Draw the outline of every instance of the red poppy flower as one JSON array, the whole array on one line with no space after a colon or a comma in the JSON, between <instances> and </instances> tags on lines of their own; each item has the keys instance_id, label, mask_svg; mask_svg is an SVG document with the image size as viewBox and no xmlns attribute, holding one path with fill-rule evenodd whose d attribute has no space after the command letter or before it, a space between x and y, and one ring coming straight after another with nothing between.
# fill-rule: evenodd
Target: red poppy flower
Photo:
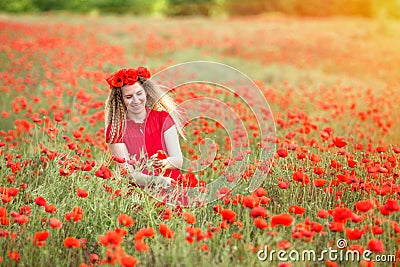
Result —
<instances>
[{"instance_id":1,"label":"red poppy flower","mask_svg":"<svg viewBox=\"0 0 400 267\"><path fill-rule=\"evenodd\" d=\"M162 218L165 220L169 220L172 216L172 210L168 208L162 211Z\"/></svg>"},{"instance_id":2,"label":"red poppy flower","mask_svg":"<svg viewBox=\"0 0 400 267\"><path fill-rule=\"evenodd\" d=\"M7 195L14 197L18 194L19 190L18 188L8 188L7 193Z\"/></svg>"},{"instance_id":3,"label":"red poppy flower","mask_svg":"<svg viewBox=\"0 0 400 267\"><path fill-rule=\"evenodd\" d=\"M2 202L4 203L8 203L12 201L14 199L10 196L5 194L3 195L2 196Z\"/></svg>"},{"instance_id":4,"label":"red poppy flower","mask_svg":"<svg viewBox=\"0 0 400 267\"><path fill-rule=\"evenodd\" d=\"M29 205L23 205L25 206L21 206L20 209L20 214L27 215L25 216L30 216L31 214L31 209Z\"/></svg>"},{"instance_id":5,"label":"red poppy flower","mask_svg":"<svg viewBox=\"0 0 400 267\"><path fill-rule=\"evenodd\" d=\"M27 223L28 221L28 217L24 215L18 215L18 216L14 218L14 221L21 225Z\"/></svg>"},{"instance_id":6,"label":"red poppy flower","mask_svg":"<svg viewBox=\"0 0 400 267\"><path fill-rule=\"evenodd\" d=\"M155 235L154 229L150 227L151 228L144 228L137 231L134 237L135 240L141 239L145 237L151 237Z\"/></svg>"},{"instance_id":7,"label":"red poppy flower","mask_svg":"<svg viewBox=\"0 0 400 267\"><path fill-rule=\"evenodd\" d=\"M283 240L277 243L277 247L280 249L284 249L285 250L289 249L292 245L288 240Z\"/></svg>"},{"instance_id":8,"label":"red poppy flower","mask_svg":"<svg viewBox=\"0 0 400 267\"><path fill-rule=\"evenodd\" d=\"M20 254L16 251L8 251L8 255L10 259L15 261L18 262L20 258Z\"/></svg>"},{"instance_id":9,"label":"red poppy flower","mask_svg":"<svg viewBox=\"0 0 400 267\"><path fill-rule=\"evenodd\" d=\"M111 90L113 87L113 83L114 75L110 75L110 76L106 78L107 83L109 84Z\"/></svg>"},{"instance_id":10,"label":"red poppy flower","mask_svg":"<svg viewBox=\"0 0 400 267\"><path fill-rule=\"evenodd\" d=\"M135 248L137 251L144 252L148 251L149 248L147 244L141 239L135 239Z\"/></svg>"},{"instance_id":11,"label":"red poppy flower","mask_svg":"<svg viewBox=\"0 0 400 267\"><path fill-rule=\"evenodd\" d=\"M122 87L124 85L125 79L125 70L123 69L114 74L114 75L112 79L111 84L114 87Z\"/></svg>"},{"instance_id":12,"label":"red poppy flower","mask_svg":"<svg viewBox=\"0 0 400 267\"><path fill-rule=\"evenodd\" d=\"M59 229L62 227L62 222L56 218L51 218L49 224L52 228Z\"/></svg>"},{"instance_id":13,"label":"red poppy flower","mask_svg":"<svg viewBox=\"0 0 400 267\"><path fill-rule=\"evenodd\" d=\"M268 227L268 225L267 221L259 217L258 217L254 219L254 225L259 228L262 229L264 229Z\"/></svg>"},{"instance_id":14,"label":"red poppy flower","mask_svg":"<svg viewBox=\"0 0 400 267\"><path fill-rule=\"evenodd\" d=\"M128 255L121 257L120 262L121 266L126 267L132 267L136 266L136 265L138 262L138 260L132 256Z\"/></svg>"},{"instance_id":15,"label":"red poppy flower","mask_svg":"<svg viewBox=\"0 0 400 267\"><path fill-rule=\"evenodd\" d=\"M382 205L384 206L380 206L379 209L381 213L381 214L386 216L390 215L391 211L390 213L390 210L387 209L386 206Z\"/></svg>"},{"instance_id":16,"label":"red poppy flower","mask_svg":"<svg viewBox=\"0 0 400 267\"><path fill-rule=\"evenodd\" d=\"M159 232L166 238L173 238L174 234L174 232L166 225L162 223L160 223L159 228Z\"/></svg>"},{"instance_id":17,"label":"red poppy flower","mask_svg":"<svg viewBox=\"0 0 400 267\"><path fill-rule=\"evenodd\" d=\"M202 243L200 247L202 248L200 249L206 252L209 252L209 246L207 244L203 243Z\"/></svg>"},{"instance_id":18,"label":"red poppy flower","mask_svg":"<svg viewBox=\"0 0 400 267\"><path fill-rule=\"evenodd\" d=\"M319 175L323 175L325 172L326 171L322 168L318 167L314 167L313 171L314 171L315 174Z\"/></svg>"},{"instance_id":19,"label":"red poppy flower","mask_svg":"<svg viewBox=\"0 0 400 267\"><path fill-rule=\"evenodd\" d=\"M83 217L84 213L81 207L77 206L78 207L74 207L72 211L65 214L65 217L67 221L74 220L74 222L76 222L80 221Z\"/></svg>"},{"instance_id":20,"label":"red poppy flower","mask_svg":"<svg viewBox=\"0 0 400 267\"><path fill-rule=\"evenodd\" d=\"M93 264L99 263L100 259L98 255L93 253L91 254L90 255L89 262Z\"/></svg>"},{"instance_id":21,"label":"red poppy flower","mask_svg":"<svg viewBox=\"0 0 400 267\"><path fill-rule=\"evenodd\" d=\"M86 190L82 189L77 189L76 192L77 196L82 198L86 198L88 196L88 192Z\"/></svg>"},{"instance_id":22,"label":"red poppy flower","mask_svg":"<svg viewBox=\"0 0 400 267\"><path fill-rule=\"evenodd\" d=\"M95 172L95 176L99 177L100 178L107 179L111 177L112 177L112 173L110 169L103 165Z\"/></svg>"},{"instance_id":23,"label":"red poppy flower","mask_svg":"<svg viewBox=\"0 0 400 267\"><path fill-rule=\"evenodd\" d=\"M119 246L122 241L123 241L122 236L124 236L116 231L108 231L105 235L99 236L99 242L104 246L108 246L115 247Z\"/></svg>"},{"instance_id":24,"label":"red poppy flower","mask_svg":"<svg viewBox=\"0 0 400 267\"><path fill-rule=\"evenodd\" d=\"M147 68L141 66L137 68L137 75L145 78L150 78L150 75L151 77L149 70L148 72Z\"/></svg>"},{"instance_id":25,"label":"red poppy flower","mask_svg":"<svg viewBox=\"0 0 400 267\"><path fill-rule=\"evenodd\" d=\"M250 215L251 217L255 218L260 216L265 218L266 216L267 218L267 212L265 208L260 206L259 207L255 207L251 210Z\"/></svg>"},{"instance_id":26,"label":"red poppy flower","mask_svg":"<svg viewBox=\"0 0 400 267\"><path fill-rule=\"evenodd\" d=\"M334 137L332 140L333 143L336 147L341 148L346 146L348 144L344 141L344 137Z\"/></svg>"},{"instance_id":27,"label":"red poppy flower","mask_svg":"<svg viewBox=\"0 0 400 267\"><path fill-rule=\"evenodd\" d=\"M125 158L119 157L114 155L110 158L112 158L112 160L118 163L125 163L126 162Z\"/></svg>"},{"instance_id":28,"label":"red poppy flower","mask_svg":"<svg viewBox=\"0 0 400 267\"><path fill-rule=\"evenodd\" d=\"M255 190L254 190L252 194L257 197L263 197L267 192L264 188L260 187L259 187Z\"/></svg>"},{"instance_id":29,"label":"red poppy flower","mask_svg":"<svg viewBox=\"0 0 400 267\"><path fill-rule=\"evenodd\" d=\"M354 213L353 212L351 219L351 221L355 223L359 223L359 222L363 221L364 217L360 215L358 215Z\"/></svg>"},{"instance_id":30,"label":"red poppy flower","mask_svg":"<svg viewBox=\"0 0 400 267\"><path fill-rule=\"evenodd\" d=\"M286 213L283 214L275 215L271 217L271 227L276 227L274 226L279 225L290 226L291 225L294 219L293 218L290 214Z\"/></svg>"},{"instance_id":31,"label":"red poppy flower","mask_svg":"<svg viewBox=\"0 0 400 267\"><path fill-rule=\"evenodd\" d=\"M374 267L376 266L376 262L373 260L365 260L363 258L360 262L359 266L362 267Z\"/></svg>"},{"instance_id":32,"label":"red poppy flower","mask_svg":"<svg viewBox=\"0 0 400 267\"><path fill-rule=\"evenodd\" d=\"M355 160L351 159L350 158L347 162L349 167L352 168L354 168L356 166L357 162Z\"/></svg>"},{"instance_id":33,"label":"red poppy flower","mask_svg":"<svg viewBox=\"0 0 400 267\"><path fill-rule=\"evenodd\" d=\"M136 83L138 75L138 74L137 70L133 69L128 69L127 71L126 69L127 80L127 84L131 85L135 83Z\"/></svg>"},{"instance_id":34,"label":"red poppy flower","mask_svg":"<svg viewBox=\"0 0 400 267\"><path fill-rule=\"evenodd\" d=\"M342 232L344 229L344 223L340 222L329 222L329 229L333 232Z\"/></svg>"},{"instance_id":35,"label":"red poppy flower","mask_svg":"<svg viewBox=\"0 0 400 267\"><path fill-rule=\"evenodd\" d=\"M360 212L366 212L373 208L374 207L373 202L369 199L370 200L365 200L356 202L355 205L355 209Z\"/></svg>"},{"instance_id":36,"label":"red poppy flower","mask_svg":"<svg viewBox=\"0 0 400 267\"><path fill-rule=\"evenodd\" d=\"M356 240L360 239L365 232L364 230L361 230L357 228L352 229L348 228L347 227L346 232L347 238L350 240Z\"/></svg>"},{"instance_id":37,"label":"red poppy flower","mask_svg":"<svg viewBox=\"0 0 400 267\"><path fill-rule=\"evenodd\" d=\"M134 221L129 215L125 214L119 214L118 217L118 222L126 227L128 227L134 224Z\"/></svg>"},{"instance_id":38,"label":"red poppy flower","mask_svg":"<svg viewBox=\"0 0 400 267\"><path fill-rule=\"evenodd\" d=\"M326 128L321 131L320 130L320 135L323 141L325 141L329 139L332 133L332 128L328 127L329 128Z\"/></svg>"},{"instance_id":39,"label":"red poppy flower","mask_svg":"<svg viewBox=\"0 0 400 267\"><path fill-rule=\"evenodd\" d=\"M375 235L379 235L384 233L384 232L383 228L376 225L372 228L372 233Z\"/></svg>"},{"instance_id":40,"label":"red poppy flower","mask_svg":"<svg viewBox=\"0 0 400 267\"><path fill-rule=\"evenodd\" d=\"M80 246L80 244L79 240L73 237L68 237L64 239L64 245L65 247L74 248L79 248Z\"/></svg>"},{"instance_id":41,"label":"red poppy flower","mask_svg":"<svg viewBox=\"0 0 400 267\"><path fill-rule=\"evenodd\" d=\"M117 229L116 227L115 232L122 237L124 237L128 232L126 229L118 228Z\"/></svg>"},{"instance_id":42,"label":"red poppy flower","mask_svg":"<svg viewBox=\"0 0 400 267\"><path fill-rule=\"evenodd\" d=\"M310 181L308 176L302 172L300 171L298 171L293 174L293 180L299 182L300 182L304 185L309 183L309 181Z\"/></svg>"},{"instance_id":43,"label":"red poppy flower","mask_svg":"<svg viewBox=\"0 0 400 267\"><path fill-rule=\"evenodd\" d=\"M294 205L289 207L289 212L296 214L302 215L305 211L305 208L300 206L296 206Z\"/></svg>"},{"instance_id":44,"label":"red poppy flower","mask_svg":"<svg viewBox=\"0 0 400 267\"><path fill-rule=\"evenodd\" d=\"M368 243L368 247L372 252L381 253L385 251L384 245L382 241L377 239L370 239Z\"/></svg>"},{"instance_id":45,"label":"red poppy flower","mask_svg":"<svg viewBox=\"0 0 400 267\"><path fill-rule=\"evenodd\" d=\"M166 159L168 156L163 150L158 150L157 153L157 159L160 160Z\"/></svg>"},{"instance_id":46,"label":"red poppy flower","mask_svg":"<svg viewBox=\"0 0 400 267\"><path fill-rule=\"evenodd\" d=\"M323 225L317 222L312 222L311 225L311 231L319 233L320 232L323 230Z\"/></svg>"},{"instance_id":47,"label":"red poppy flower","mask_svg":"<svg viewBox=\"0 0 400 267\"><path fill-rule=\"evenodd\" d=\"M192 188L197 186L198 182L198 180L194 174L189 172L184 175L182 182L182 184L186 187Z\"/></svg>"},{"instance_id":48,"label":"red poppy flower","mask_svg":"<svg viewBox=\"0 0 400 267\"><path fill-rule=\"evenodd\" d=\"M56 114L55 112L54 119L56 122L61 122L63 119L63 113L61 112L57 112Z\"/></svg>"},{"instance_id":49,"label":"red poppy flower","mask_svg":"<svg viewBox=\"0 0 400 267\"><path fill-rule=\"evenodd\" d=\"M196 223L196 219L192 214L185 212L182 215L182 216L186 221L186 222L190 224L194 224Z\"/></svg>"},{"instance_id":50,"label":"red poppy flower","mask_svg":"<svg viewBox=\"0 0 400 267\"><path fill-rule=\"evenodd\" d=\"M281 189L285 189L289 188L289 183L288 182L280 181L279 180L278 185Z\"/></svg>"},{"instance_id":51,"label":"red poppy flower","mask_svg":"<svg viewBox=\"0 0 400 267\"><path fill-rule=\"evenodd\" d=\"M277 150L277 153L279 157L284 158L288 156L288 153L286 149L282 148L281 148Z\"/></svg>"},{"instance_id":52,"label":"red poppy flower","mask_svg":"<svg viewBox=\"0 0 400 267\"><path fill-rule=\"evenodd\" d=\"M331 267L339 267L339 265L335 262L330 260L326 260L325 263L326 266Z\"/></svg>"},{"instance_id":53,"label":"red poppy flower","mask_svg":"<svg viewBox=\"0 0 400 267\"><path fill-rule=\"evenodd\" d=\"M385 206L385 209L391 212L396 212L400 210L400 208L399 204L397 200L395 200L388 198L384 206Z\"/></svg>"},{"instance_id":54,"label":"red poppy flower","mask_svg":"<svg viewBox=\"0 0 400 267\"><path fill-rule=\"evenodd\" d=\"M242 200L242 204L244 207L253 208L257 206L258 204L258 199L255 197L250 195L248 196L244 196Z\"/></svg>"},{"instance_id":55,"label":"red poppy flower","mask_svg":"<svg viewBox=\"0 0 400 267\"><path fill-rule=\"evenodd\" d=\"M349 219L351 219L352 215L352 211L350 210L351 209L338 207L333 210L332 215L336 223L337 222L345 222Z\"/></svg>"},{"instance_id":56,"label":"red poppy flower","mask_svg":"<svg viewBox=\"0 0 400 267\"><path fill-rule=\"evenodd\" d=\"M224 209L220 211L220 215L221 215L223 220L227 221L232 223L233 222L236 220L236 213L233 211L229 209Z\"/></svg>"},{"instance_id":57,"label":"red poppy flower","mask_svg":"<svg viewBox=\"0 0 400 267\"><path fill-rule=\"evenodd\" d=\"M313 182L314 186L319 187L321 187L325 185L327 181L324 179L317 179L313 180Z\"/></svg>"},{"instance_id":58,"label":"red poppy flower","mask_svg":"<svg viewBox=\"0 0 400 267\"><path fill-rule=\"evenodd\" d=\"M36 200L34 200L37 205L42 206L46 206L46 199L41 196L38 197L34 199Z\"/></svg>"},{"instance_id":59,"label":"red poppy flower","mask_svg":"<svg viewBox=\"0 0 400 267\"><path fill-rule=\"evenodd\" d=\"M241 240L243 236L242 235L241 233L234 233L230 236L234 239Z\"/></svg>"},{"instance_id":60,"label":"red poppy flower","mask_svg":"<svg viewBox=\"0 0 400 267\"><path fill-rule=\"evenodd\" d=\"M46 243L44 242L49 236L49 232L45 231L41 232L36 232L34 238L34 244L40 247L41 246L42 246Z\"/></svg>"},{"instance_id":61,"label":"red poppy flower","mask_svg":"<svg viewBox=\"0 0 400 267\"><path fill-rule=\"evenodd\" d=\"M6 217L7 215L7 209L3 207L0 207L0 219L2 217Z\"/></svg>"},{"instance_id":62,"label":"red poppy flower","mask_svg":"<svg viewBox=\"0 0 400 267\"><path fill-rule=\"evenodd\" d=\"M57 211L56 207L52 204L49 204L45 206L45 211L48 213L57 213Z\"/></svg>"}]
</instances>

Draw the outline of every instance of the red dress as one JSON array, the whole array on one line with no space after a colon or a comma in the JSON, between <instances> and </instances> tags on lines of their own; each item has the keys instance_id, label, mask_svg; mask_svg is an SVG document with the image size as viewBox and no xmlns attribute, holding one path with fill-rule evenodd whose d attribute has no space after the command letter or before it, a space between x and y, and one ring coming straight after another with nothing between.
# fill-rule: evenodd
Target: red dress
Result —
<instances>
[{"instance_id":1,"label":"red dress","mask_svg":"<svg viewBox=\"0 0 400 267\"><path fill-rule=\"evenodd\" d=\"M164 137L164 132L175 125L173 120L166 111L158 111L146 108L147 116L143 123L137 123L132 120L127 119L126 124L126 128L122 136L117 137L112 140L110 138L111 124L107 127L106 134L106 142L111 144L116 143L125 143L129 154L139 160L142 150L144 153L147 159L148 158L157 153L158 149L167 152ZM163 175L170 177L175 180L181 178L181 174L180 170L174 169L167 169ZM145 169L142 173L149 174Z\"/></svg>"}]
</instances>

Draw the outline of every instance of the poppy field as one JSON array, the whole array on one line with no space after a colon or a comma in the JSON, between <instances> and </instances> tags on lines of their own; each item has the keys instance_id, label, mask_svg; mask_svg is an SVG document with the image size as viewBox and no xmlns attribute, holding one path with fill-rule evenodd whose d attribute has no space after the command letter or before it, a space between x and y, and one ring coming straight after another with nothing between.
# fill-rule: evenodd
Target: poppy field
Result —
<instances>
[{"instance_id":1,"label":"poppy field","mask_svg":"<svg viewBox=\"0 0 400 267\"><path fill-rule=\"evenodd\" d=\"M0 16L0 257L0 266L315 266L400 266L400 105L400 49L400 22L357 18L298 18L273 15L267 16L207 19L199 17L166 18L60 15ZM104 133L104 104L109 91L105 78L120 68L146 66L153 74L172 65L195 60L215 61L231 66L245 74L255 82L268 102L274 121L276 134L268 140L276 146L270 162L258 162L255 156L237 171L241 180L232 189L220 188L216 200L197 207L168 206L129 184L126 172L120 169L108 151ZM206 167L194 175L186 174L191 187L203 188L232 165L229 151L235 144L235 133L226 133L219 122L200 117L185 127L187 140L181 140L182 153L193 161L202 159L198 146L207 138L214 139L217 153L200 164ZM204 96L221 100L236 111L246 128L250 155L262 147L258 125L244 101L228 91L205 84L188 84L175 96L178 103ZM317 261L296 259L294 251L312 250L317 253L328 248L340 251L371 251L370 259L353 260L325 257ZM285 261L275 256L263 261L257 256L266 247L271 250L288 252ZM247 189L257 170L265 176L254 192ZM345 246L339 247L339 240L346 241ZM214 111L224 117L223 109Z\"/></svg>"}]
</instances>

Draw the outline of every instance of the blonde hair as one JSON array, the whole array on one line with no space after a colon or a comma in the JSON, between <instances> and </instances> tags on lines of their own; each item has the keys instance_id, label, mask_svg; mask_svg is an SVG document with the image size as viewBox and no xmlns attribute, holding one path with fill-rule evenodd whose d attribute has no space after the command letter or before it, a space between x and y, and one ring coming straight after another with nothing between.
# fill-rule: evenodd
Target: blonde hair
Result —
<instances>
[{"instance_id":1,"label":"blonde hair","mask_svg":"<svg viewBox=\"0 0 400 267\"><path fill-rule=\"evenodd\" d=\"M146 105L154 110L161 111L166 111L170 115L174 122L178 133L185 139L183 132L183 117L178 110L178 106L170 95L168 91L164 91L158 84L149 79L139 76L138 81L145 91L146 93ZM105 103L105 125L106 129L111 124L110 137L111 142L121 135L122 137L126 127L126 107L123 100L122 87L113 87Z\"/></svg>"}]
</instances>

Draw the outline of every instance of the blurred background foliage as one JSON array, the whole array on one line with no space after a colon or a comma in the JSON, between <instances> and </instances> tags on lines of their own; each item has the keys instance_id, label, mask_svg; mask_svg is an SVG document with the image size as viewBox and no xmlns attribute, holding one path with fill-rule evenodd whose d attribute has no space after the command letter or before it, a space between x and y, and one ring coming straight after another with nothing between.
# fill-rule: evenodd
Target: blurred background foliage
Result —
<instances>
[{"instance_id":1,"label":"blurred background foliage","mask_svg":"<svg viewBox=\"0 0 400 267\"><path fill-rule=\"evenodd\" d=\"M13 13L36 12L59 11L67 11L81 13L104 13L125 14L146 15L169 16L202 15L200 16L236 16L257 15L270 12L301 16L333 16L337 15L371 17L383 17L400 18L400 0L287 0L197 0L155 0L151 1L145 0L0 0L0 11Z\"/></svg>"}]
</instances>

